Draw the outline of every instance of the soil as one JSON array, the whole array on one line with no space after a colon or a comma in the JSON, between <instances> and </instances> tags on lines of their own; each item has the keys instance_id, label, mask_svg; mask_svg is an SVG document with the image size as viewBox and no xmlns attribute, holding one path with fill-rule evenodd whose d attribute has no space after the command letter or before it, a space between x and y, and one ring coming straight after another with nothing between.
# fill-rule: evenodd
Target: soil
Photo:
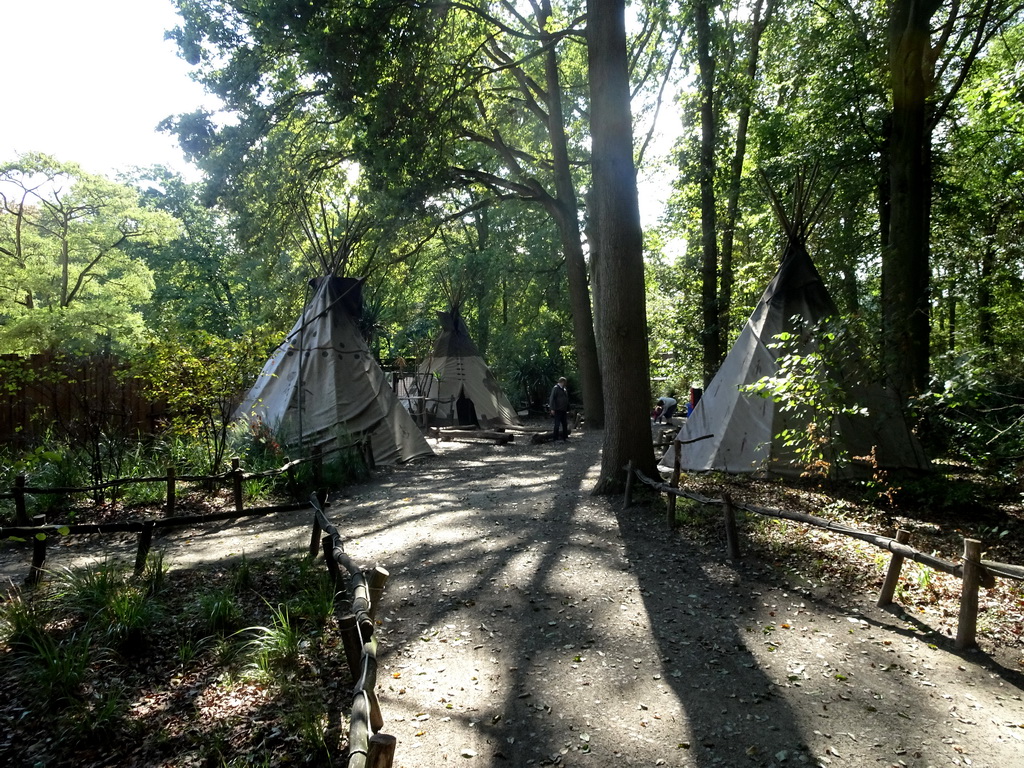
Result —
<instances>
[{"instance_id":1,"label":"soil","mask_svg":"<svg viewBox=\"0 0 1024 768\"><path fill-rule=\"evenodd\" d=\"M574 432L568 443L534 445L520 437L506 447L478 442L441 442L436 457L410 466L379 470L370 481L334 496L328 512L347 539L345 549L358 563L384 565L391 575L378 615L380 673L377 686L387 732L398 738L394 765L413 768L450 766L791 766L1024 766L1024 652L1018 631L970 652L955 652L942 616L900 607L877 609L874 594L822 579L799 578L756 551L733 563L722 545L688 529L668 531L662 505L653 501L622 509L622 498L590 495L598 474L601 435ZM309 515L290 513L213 529L168 533L154 542L172 568L198 567L240 556L258 557L308 546ZM85 537L52 549L51 564L61 565L99 554ZM0 580L25 578L24 552L0 548ZM133 557L134 540L125 539L102 554Z\"/></svg>"}]
</instances>

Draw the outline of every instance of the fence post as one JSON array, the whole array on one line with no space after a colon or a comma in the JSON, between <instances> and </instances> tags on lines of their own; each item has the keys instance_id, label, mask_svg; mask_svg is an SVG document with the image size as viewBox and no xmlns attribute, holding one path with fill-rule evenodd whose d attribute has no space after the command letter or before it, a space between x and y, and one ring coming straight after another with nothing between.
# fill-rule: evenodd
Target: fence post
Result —
<instances>
[{"instance_id":1,"label":"fence post","mask_svg":"<svg viewBox=\"0 0 1024 768\"><path fill-rule=\"evenodd\" d=\"M323 463L322 446L318 445L314 445L312 449L312 464L313 480L314 486L318 488L322 485L323 473Z\"/></svg>"},{"instance_id":2,"label":"fence post","mask_svg":"<svg viewBox=\"0 0 1024 768\"><path fill-rule=\"evenodd\" d=\"M729 493L722 493L726 537L729 555L732 560L737 560L741 558L734 509L731 497Z\"/></svg>"},{"instance_id":3,"label":"fence post","mask_svg":"<svg viewBox=\"0 0 1024 768\"><path fill-rule=\"evenodd\" d=\"M978 593L982 572L980 561L981 544L979 540L965 538L964 543L962 592L956 639L954 648L961 650L974 647L976 643L976 633L978 606Z\"/></svg>"},{"instance_id":4,"label":"fence post","mask_svg":"<svg viewBox=\"0 0 1024 768\"><path fill-rule=\"evenodd\" d=\"M626 509L630 507L632 503L632 492L633 468L633 461L629 459L626 469L627 474L624 494L623 509Z\"/></svg>"},{"instance_id":5,"label":"fence post","mask_svg":"<svg viewBox=\"0 0 1024 768\"><path fill-rule=\"evenodd\" d=\"M670 483L671 489L678 489L681 470L681 442L677 439L673 442L674 451L673 470ZM667 501L667 520L670 530L674 530L677 526L676 515L677 496L673 493L669 493Z\"/></svg>"},{"instance_id":6,"label":"fence post","mask_svg":"<svg viewBox=\"0 0 1024 768\"><path fill-rule=\"evenodd\" d=\"M167 477L165 517L173 517L175 513L176 501L176 468L170 465L167 469Z\"/></svg>"},{"instance_id":7,"label":"fence post","mask_svg":"<svg viewBox=\"0 0 1024 768\"><path fill-rule=\"evenodd\" d=\"M329 535L324 535L321 540L321 544L324 554L327 567L336 591L340 578L340 571L338 563L334 556L333 538Z\"/></svg>"},{"instance_id":8,"label":"fence post","mask_svg":"<svg viewBox=\"0 0 1024 768\"><path fill-rule=\"evenodd\" d=\"M244 510L243 494L242 489L243 474L240 467L240 458L234 457L232 460L232 480L235 511L240 512Z\"/></svg>"},{"instance_id":9,"label":"fence post","mask_svg":"<svg viewBox=\"0 0 1024 768\"><path fill-rule=\"evenodd\" d=\"M361 661L362 645L355 614L346 614L339 619L339 629L342 636L344 650L352 681L357 682L361 675Z\"/></svg>"},{"instance_id":10,"label":"fence post","mask_svg":"<svg viewBox=\"0 0 1024 768\"><path fill-rule=\"evenodd\" d=\"M322 530L319 515L317 511L314 511L313 518L313 527L310 541L309 552L310 558L315 559L318 554L320 547L320 538Z\"/></svg>"},{"instance_id":11,"label":"fence post","mask_svg":"<svg viewBox=\"0 0 1024 768\"><path fill-rule=\"evenodd\" d=\"M35 586L41 579L46 557L47 537L44 533L41 538L38 535L33 537L33 555L29 573L26 583L30 586ZM41 526L45 525L45 515L34 515L31 521L33 526Z\"/></svg>"},{"instance_id":12,"label":"fence post","mask_svg":"<svg viewBox=\"0 0 1024 768\"><path fill-rule=\"evenodd\" d=\"M392 768L397 741L395 736L379 732L372 735L369 740L368 757L368 768Z\"/></svg>"},{"instance_id":13,"label":"fence post","mask_svg":"<svg viewBox=\"0 0 1024 768\"><path fill-rule=\"evenodd\" d=\"M387 581L390 575L389 571L384 566L376 565L368 575L367 582L370 600L370 604L368 612L371 618L376 618L378 604L381 598Z\"/></svg>"},{"instance_id":14,"label":"fence post","mask_svg":"<svg viewBox=\"0 0 1024 768\"><path fill-rule=\"evenodd\" d=\"M27 480L24 473L19 473L15 478L15 483L12 492L14 497L15 507L15 520L17 525L24 526L29 524L25 494L25 488Z\"/></svg>"},{"instance_id":15,"label":"fence post","mask_svg":"<svg viewBox=\"0 0 1024 768\"><path fill-rule=\"evenodd\" d=\"M137 550L134 568L135 575L141 574L145 568L146 561L151 548L154 523L152 520L145 520L138 536Z\"/></svg>"},{"instance_id":16,"label":"fence post","mask_svg":"<svg viewBox=\"0 0 1024 768\"><path fill-rule=\"evenodd\" d=\"M877 602L877 607L885 607L892 604L894 592L898 582L904 560L904 556L894 552L882 587ZM899 528L896 532L896 541L901 544L906 544L910 538L910 532Z\"/></svg>"}]
</instances>

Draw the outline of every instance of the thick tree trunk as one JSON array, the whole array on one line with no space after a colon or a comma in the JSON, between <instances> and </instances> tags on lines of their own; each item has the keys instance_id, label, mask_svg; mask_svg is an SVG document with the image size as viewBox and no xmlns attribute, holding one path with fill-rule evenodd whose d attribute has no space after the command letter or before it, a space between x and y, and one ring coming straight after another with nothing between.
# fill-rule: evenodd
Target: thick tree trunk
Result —
<instances>
[{"instance_id":1,"label":"thick tree trunk","mask_svg":"<svg viewBox=\"0 0 1024 768\"><path fill-rule=\"evenodd\" d=\"M715 181L716 171L715 152L717 133L714 103L715 63L711 51L711 37L710 18L706 0L696 0L694 17L698 52L701 129L699 176L700 195L702 268L701 272L703 376L706 387L721 363L723 352L719 325L718 280L719 259L717 237L717 217L715 195Z\"/></svg>"},{"instance_id":2,"label":"thick tree trunk","mask_svg":"<svg viewBox=\"0 0 1024 768\"><path fill-rule=\"evenodd\" d=\"M882 256L882 287L885 360L889 379L897 394L904 399L925 390L928 386L930 337L929 258L931 179L931 135L928 118L929 100L933 82L933 62L930 44L930 20L940 4L935 0L894 0L891 7L889 39L892 98L892 120L889 146L891 211L889 243Z\"/></svg>"},{"instance_id":3,"label":"thick tree trunk","mask_svg":"<svg viewBox=\"0 0 1024 768\"><path fill-rule=\"evenodd\" d=\"M605 409L591 301L591 294L582 242L576 191L572 177L565 129L561 86L556 45L548 33L542 31L542 41L545 45L545 77L547 89L548 129L551 143L556 199L555 217L561 237L566 264L577 361L586 421L589 427L601 430L605 422ZM549 4L545 2L541 6L537 25L543 30L547 30L546 21L551 12Z\"/></svg>"},{"instance_id":4,"label":"thick tree trunk","mask_svg":"<svg viewBox=\"0 0 1024 768\"><path fill-rule=\"evenodd\" d=\"M648 340L647 336L643 252L633 148L625 30L624 0L588 0L588 61L590 78L593 190L595 249L595 309L602 346L601 359L606 411L601 473L594 493L610 493L624 490L626 462L646 473L656 473L649 418L650 396Z\"/></svg>"},{"instance_id":5,"label":"thick tree trunk","mask_svg":"<svg viewBox=\"0 0 1024 768\"><path fill-rule=\"evenodd\" d=\"M731 329L730 314L734 278L733 257L735 245L735 235L739 214L739 201L751 111L759 61L760 40L773 14L775 0L769 0L763 20L761 14L765 0L756 0L752 12L752 18L748 42L748 53L745 85L749 89L744 96L738 113L735 144L730 173L720 257L719 288L717 309L719 333L718 351L722 355L729 348L728 339Z\"/></svg>"}]
</instances>

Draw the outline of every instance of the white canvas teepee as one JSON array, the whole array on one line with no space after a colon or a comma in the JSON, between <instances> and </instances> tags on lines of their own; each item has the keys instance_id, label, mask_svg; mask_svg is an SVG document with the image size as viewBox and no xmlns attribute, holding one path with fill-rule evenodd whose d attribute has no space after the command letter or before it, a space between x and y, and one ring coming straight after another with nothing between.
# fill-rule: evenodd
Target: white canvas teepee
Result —
<instances>
[{"instance_id":1,"label":"white canvas teepee","mask_svg":"<svg viewBox=\"0 0 1024 768\"><path fill-rule=\"evenodd\" d=\"M771 399L740 389L778 372L777 350L771 347L782 332L800 333L823 319L837 316L837 310L804 245L806 230L801 223L781 217L788 233L788 247L781 265L711 383L678 434L681 445L680 467L689 471L717 470L732 473L799 475L807 469L778 435L787 429L806 431L808 419L783 410ZM858 383L855 373L864 368L853 351L828 374L844 388L851 406L867 408L866 415L840 416L831 427L840 446L853 462L829 468L831 476L856 476L870 473L873 465L886 469L927 469L928 462L904 418L895 398L879 385ZM817 339L809 338L801 354L817 349ZM671 468L674 460L672 448L660 463Z\"/></svg>"},{"instance_id":2,"label":"white canvas teepee","mask_svg":"<svg viewBox=\"0 0 1024 768\"><path fill-rule=\"evenodd\" d=\"M239 417L250 421L261 420L283 444L326 444L342 435L369 436L375 464L386 465L432 454L431 449L410 416L387 384L385 375L368 349L357 325L362 309L362 279L323 277L310 282L314 294L291 332L271 356L236 412Z\"/></svg>"},{"instance_id":3,"label":"white canvas teepee","mask_svg":"<svg viewBox=\"0 0 1024 768\"><path fill-rule=\"evenodd\" d=\"M418 373L425 395L425 408L432 423L465 426L474 425L489 428L519 425L518 415L472 341L460 313L458 305L454 304L449 312L438 312L441 331L434 345L432 356L421 365Z\"/></svg>"}]
</instances>

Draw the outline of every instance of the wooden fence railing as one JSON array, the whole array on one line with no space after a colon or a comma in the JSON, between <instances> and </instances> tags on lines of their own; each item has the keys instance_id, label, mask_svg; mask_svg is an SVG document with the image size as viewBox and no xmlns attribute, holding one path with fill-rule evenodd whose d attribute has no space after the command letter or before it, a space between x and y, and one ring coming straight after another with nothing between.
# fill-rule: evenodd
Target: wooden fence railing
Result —
<instances>
[{"instance_id":1,"label":"wooden fence railing","mask_svg":"<svg viewBox=\"0 0 1024 768\"><path fill-rule=\"evenodd\" d=\"M346 658L354 683L350 723L348 768L391 768L397 740L393 736L382 733L383 720L376 692L377 666L377 641L374 631L374 617L389 574L384 567L378 565L370 569L360 569L344 551L344 539L323 511L326 501L313 494L307 503L227 511L218 513L100 524L46 525L40 514L31 526L0 527L0 540L15 537L33 541L33 558L26 581L30 586L38 583L44 572L47 541L56 536L132 532L139 535L134 570L139 574L145 566L155 529L198 525L277 512L307 509L311 504L314 511L309 554L314 558L322 548L328 569L334 580L336 596L346 575L348 580L346 613L339 620Z\"/></svg>"},{"instance_id":2,"label":"wooden fence railing","mask_svg":"<svg viewBox=\"0 0 1024 768\"><path fill-rule=\"evenodd\" d=\"M706 505L720 505L723 509L723 521L730 558L740 558L739 542L735 514L737 509L756 515L788 520L820 528L867 542L893 554L877 603L880 608L891 604L904 560L911 559L935 570L953 575L962 581L961 600L955 648L965 649L976 645L976 634L979 587L994 588L996 576L1024 582L1024 567L982 559L980 540L964 538L964 553L960 563L953 563L909 546L910 531L898 530L895 539L804 513L766 508L734 501L725 492L720 500L679 488L680 473L677 462L669 483L655 481L629 465L625 469L627 473L624 506L632 504L632 483L633 477L667 496L668 525L673 529L677 524L675 510L677 497L686 497ZM676 457L680 452L680 440L674 443Z\"/></svg>"},{"instance_id":3,"label":"wooden fence railing","mask_svg":"<svg viewBox=\"0 0 1024 768\"><path fill-rule=\"evenodd\" d=\"M350 600L348 610L340 622L344 649L353 680L353 699L350 717L348 768L391 768L397 741L395 737L382 732L383 720L376 692L377 666L377 640L374 630L374 620L378 603L389 575L388 571L379 565L369 569L360 569L344 550L344 539L325 514L320 499L315 495L309 499L315 510L309 552L314 557L321 548L327 565L337 588L347 576Z\"/></svg>"},{"instance_id":4,"label":"wooden fence railing","mask_svg":"<svg viewBox=\"0 0 1024 768\"><path fill-rule=\"evenodd\" d=\"M232 490L235 511L242 511L244 506L243 485L245 480L278 476L284 474L292 478L296 468L305 463L312 463L314 482L319 485L322 478L323 459L330 454L356 448L368 469L375 469L369 435L352 442L324 449L320 446L313 446L311 456L290 461L278 468L255 472L245 472L241 467L240 459L236 457L231 460L232 469L216 475L178 475L175 467L169 467L165 476L119 478L90 486L78 487L32 487L27 485L27 477L23 474L18 474L10 492L0 494L0 500L13 500L15 508L15 525L26 526L30 524L27 501L29 495L72 495L93 493L98 503L102 501L104 491L132 484L165 484L165 517L175 516L177 482L197 482L210 485L230 483Z\"/></svg>"}]
</instances>

